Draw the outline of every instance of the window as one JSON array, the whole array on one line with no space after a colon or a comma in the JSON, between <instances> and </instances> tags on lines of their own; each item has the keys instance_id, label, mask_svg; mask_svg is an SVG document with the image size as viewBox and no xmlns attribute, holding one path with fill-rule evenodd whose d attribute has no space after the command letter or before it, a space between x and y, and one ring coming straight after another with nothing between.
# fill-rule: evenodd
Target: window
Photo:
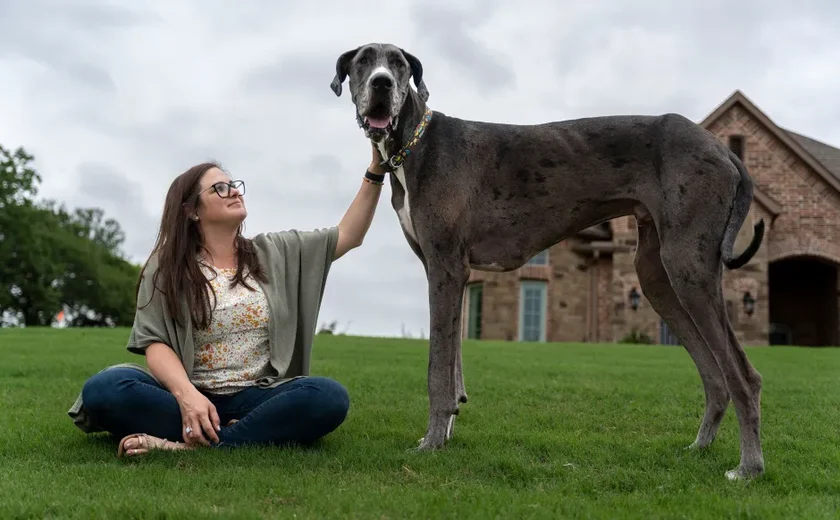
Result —
<instances>
[{"instance_id":1,"label":"window","mask_svg":"<svg viewBox=\"0 0 840 520\"><path fill-rule=\"evenodd\" d=\"M527 265L548 265L548 250L544 250L528 260Z\"/></svg>"},{"instance_id":2,"label":"window","mask_svg":"<svg viewBox=\"0 0 840 520\"><path fill-rule=\"evenodd\" d=\"M665 345L679 345L679 341L675 334L671 331L667 324L664 320L660 318L659 343Z\"/></svg>"},{"instance_id":3,"label":"window","mask_svg":"<svg viewBox=\"0 0 840 520\"><path fill-rule=\"evenodd\" d=\"M546 337L547 282L534 280L526 280L521 282L519 320L519 337L520 341L533 341L540 342L545 341Z\"/></svg>"},{"instance_id":4,"label":"window","mask_svg":"<svg viewBox=\"0 0 840 520\"><path fill-rule=\"evenodd\" d=\"M483 284L478 283L468 285L467 292L468 296L467 301L468 310L467 331L467 339L481 339L481 333L482 312L483 294Z\"/></svg>"},{"instance_id":5,"label":"window","mask_svg":"<svg viewBox=\"0 0 840 520\"><path fill-rule=\"evenodd\" d=\"M737 135L733 135L729 137L729 147L731 151L735 153L743 162L744 159L744 140L743 136Z\"/></svg>"}]
</instances>

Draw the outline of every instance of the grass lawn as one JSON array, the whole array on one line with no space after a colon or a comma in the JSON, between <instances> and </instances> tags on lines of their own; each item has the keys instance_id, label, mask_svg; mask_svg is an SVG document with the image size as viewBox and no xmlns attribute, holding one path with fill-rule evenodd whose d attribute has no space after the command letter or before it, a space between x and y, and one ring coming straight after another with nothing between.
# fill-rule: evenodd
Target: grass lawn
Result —
<instances>
[{"instance_id":1,"label":"grass lawn","mask_svg":"<svg viewBox=\"0 0 840 520\"><path fill-rule=\"evenodd\" d=\"M840 512L840 349L750 348L748 354L764 378L762 435L767 471L763 478L747 483L728 483L723 473L739 463L737 424L731 405L713 447L700 454L682 449L693 441L703 410L703 392L695 367L683 348L661 346L486 343L467 342L464 346L464 369L470 402L463 406L453 439L444 450L432 453L410 453L426 426L426 343L421 341L322 336L316 343L313 373L336 378L348 387L353 403L346 423L314 448L158 453L131 461L115 458L115 442L102 435L84 435L66 414L86 378L110 363L143 360L124 349L127 330L29 330L0 330L0 518L361 518L836 518Z\"/></svg>"}]
</instances>

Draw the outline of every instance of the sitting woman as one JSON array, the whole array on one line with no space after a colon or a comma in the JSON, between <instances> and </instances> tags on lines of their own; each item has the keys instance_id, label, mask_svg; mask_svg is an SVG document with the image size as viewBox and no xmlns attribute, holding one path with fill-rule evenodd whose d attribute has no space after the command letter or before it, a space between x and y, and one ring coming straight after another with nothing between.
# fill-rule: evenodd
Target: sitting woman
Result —
<instances>
[{"instance_id":1,"label":"sitting woman","mask_svg":"<svg viewBox=\"0 0 840 520\"><path fill-rule=\"evenodd\" d=\"M373 148L373 159L358 194L337 226L321 230L266 233L248 239L241 234L245 217L244 182L230 179L215 163L193 166L173 181L167 195L157 242L140 275L137 288L137 311L126 349L145 356L148 369L136 364L111 365L89 379L69 413L78 427L87 433L106 431L120 439L118 455L142 455L153 449L189 449L199 446L238 446L252 444L309 444L342 425L349 408L349 395L343 386L330 378L309 376L311 348L324 289L331 263L362 243L372 221L384 177Z\"/></svg>"}]
</instances>

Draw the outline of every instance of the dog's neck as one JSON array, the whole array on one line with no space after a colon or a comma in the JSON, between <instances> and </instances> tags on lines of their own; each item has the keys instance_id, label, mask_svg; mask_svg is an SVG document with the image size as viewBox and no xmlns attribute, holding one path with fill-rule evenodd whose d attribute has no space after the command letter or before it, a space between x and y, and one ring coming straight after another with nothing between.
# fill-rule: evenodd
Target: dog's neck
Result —
<instances>
[{"instance_id":1,"label":"dog's neck","mask_svg":"<svg viewBox=\"0 0 840 520\"><path fill-rule=\"evenodd\" d=\"M427 108L426 104L413 89L409 88L408 93L399 114L399 124L395 131L398 141L393 143L394 149L389 151L394 152L404 145L411 139L418 124L420 123Z\"/></svg>"},{"instance_id":2,"label":"dog's neck","mask_svg":"<svg viewBox=\"0 0 840 520\"><path fill-rule=\"evenodd\" d=\"M382 158L384 161L388 159L399 152L402 148L413 139L419 123L421 123L427 109L427 105L414 90L409 88L409 91L398 115L398 124L391 135L385 140L384 147L387 156ZM376 147L381 150L381 146Z\"/></svg>"}]
</instances>

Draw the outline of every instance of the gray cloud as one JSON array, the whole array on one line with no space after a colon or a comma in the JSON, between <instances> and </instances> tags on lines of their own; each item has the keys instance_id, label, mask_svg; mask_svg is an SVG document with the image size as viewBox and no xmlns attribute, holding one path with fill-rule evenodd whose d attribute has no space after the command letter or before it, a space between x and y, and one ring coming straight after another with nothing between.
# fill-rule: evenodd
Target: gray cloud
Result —
<instances>
[{"instance_id":1,"label":"gray cloud","mask_svg":"<svg viewBox=\"0 0 840 520\"><path fill-rule=\"evenodd\" d=\"M417 35L423 39L429 39L433 48L440 53L441 57L450 64L454 73L468 77L474 83L475 89L483 92L514 89L516 85L516 75L511 66L511 57L502 52L491 50L471 35L470 29L486 20L487 13L492 12L492 3L488 2L479 9L469 8L464 11L456 9L454 4L415 3L412 9L412 17Z\"/></svg>"},{"instance_id":2,"label":"gray cloud","mask_svg":"<svg viewBox=\"0 0 840 520\"><path fill-rule=\"evenodd\" d=\"M331 81L335 70L334 65L337 55L324 53L300 52L282 58L276 63L261 66L248 73L243 79L242 84L244 89L257 91L268 96L293 96L298 99L305 98L309 101L322 101Z\"/></svg>"},{"instance_id":3,"label":"gray cloud","mask_svg":"<svg viewBox=\"0 0 840 520\"><path fill-rule=\"evenodd\" d=\"M307 4L258 0L235 6L223 0L171 2L156 0L135 4L90 0L68 3L35 0L0 1L0 143L8 147L24 146L34 154L44 179L41 195L75 206L98 206L119 220L128 238L124 249L137 261L143 260L152 246L167 188L174 177L195 163L214 158L247 185L247 233L335 226L357 192L372 151L357 127L348 95L336 98L328 87L339 53L371 41L393 41L422 60L432 108L463 118L516 123L530 123L600 114L680 112L699 121L735 89L741 89L782 126L840 146L839 70L835 67L840 37L830 24L840 16L837 5L826 0L793 5L779 1L672 3L644 0L630 4L601 0L585 3L531 2L526 9L509 2L478 0L454 3L431 0L350 5L336 0ZM406 243L390 203L390 190L386 185L365 245L334 264L320 321L337 320L352 333L399 335L402 329L428 332L428 295L423 267Z\"/></svg>"},{"instance_id":4,"label":"gray cloud","mask_svg":"<svg viewBox=\"0 0 840 520\"><path fill-rule=\"evenodd\" d=\"M115 85L109 73L101 66L94 63L109 48L96 46L96 40L114 38L119 32L158 19L154 14L101 3L81 3L70 4L30 0L6 0L0 6L0 57L5 56L19 57L42 64L54 71L56 81L63 82L69 79L100 91L114 92Z\"/></svg>"},{"instance_id":5,"label":"gray cloud","mask_svg":"<svg viewBox=\"0 0 840 520\"><path fill-rule=\"evenodd\" d=\"M832 34L833 20L840 18L840 5L826 1L803 4L750 1L734 4L721 0L699 3L662 3L651 0L626 4L601 1L591 3L580 12L572 13L576 26L565 25L557 30L551 43L556 44L557 56L553 68L559 78L562 96L545 96L544 101L563 106L576 117L596 113L677 111L699 120L734 89L742 89L774 117L798 125L818 124L830 133L822 138L837 141L840 135L829 128L828 119L837 119L837 104L789 103L795 98L808 97L816 91L826 100L826 90L840 88L840 74L826 65L829 55L840 51L840 40ZM809 77L819 70L819 81L803 82L799 70Z\"/></svg>"},{"instance_id":6,"label":"gray cloud","mask_svg":"<svg viewBox=\"0 0 840 520\"><path fill-rule=\"evenodd\" d=\"M155 240L159 222L158 218L147 209L138 195L142 192L142 183L128 178L115 168L99 163L84 162L78 165L78 183L75 190L65 194L64 200L76 207L100 207L105 211L105 218L116 218L126 234L126 241L122 249L131 253L135 261L144 258L150 252Z\"/></svg>"}]
</instances>

